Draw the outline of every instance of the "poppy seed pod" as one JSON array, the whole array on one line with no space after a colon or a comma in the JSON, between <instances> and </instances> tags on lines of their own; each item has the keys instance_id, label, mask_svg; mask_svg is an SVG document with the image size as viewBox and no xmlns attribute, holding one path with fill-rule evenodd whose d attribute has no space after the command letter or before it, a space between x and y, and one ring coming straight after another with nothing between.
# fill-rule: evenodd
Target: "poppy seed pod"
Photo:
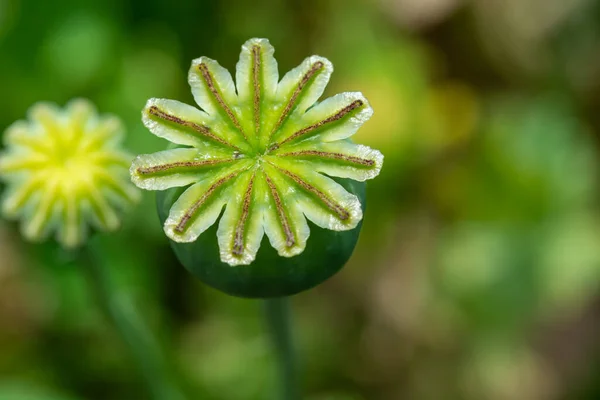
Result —
<instances>
[{"instance_id":1,"label":"poppy seed pod","mask_svg":"<svg viewBox=\"0 0 600 400\"><path fill-rule=\"evenodd\" d=\"M243 45L236 71L236 85L228 72L215 61L204 57L194 60L189 73L189 82L196 102L202 110L172 100L150 99L142 114L143 123L155 134L181 147L136 157L130 169L133 182L143 189L165 191L158 194L158 210L166 232L181 263L206 283L230 294L247 297L273 297L293 294L322 282L341 268L350 256L357 240L364 207L364 181L378 175L384 158L379 151L353 143L349 138L373 113L367 101L360 93L342 93L318 103L333 69L331 63L322 57L312 56L279 80L273 48L266 39L251 39Z\"/></svg>"}]
</instances>

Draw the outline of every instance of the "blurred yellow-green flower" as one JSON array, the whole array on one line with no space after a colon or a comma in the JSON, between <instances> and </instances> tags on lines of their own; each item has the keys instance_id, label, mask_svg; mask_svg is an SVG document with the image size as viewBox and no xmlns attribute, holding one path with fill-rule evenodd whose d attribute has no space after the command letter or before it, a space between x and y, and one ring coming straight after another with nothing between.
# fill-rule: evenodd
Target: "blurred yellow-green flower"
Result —
<instances>
[{"instance_id":1,"label":"blurred yellow-green flower","mask_svg":"<svg viewBox=\"0 0 600 400\"><path fill-rule=\"evenodd\" d=\"M22 235L31 240L42 240L54 232L58 241L66 248L77 247L85 240L89 225L100 230L109 231L117 229L120 224L119 211L137 201L140 193L129 181L128 167L133 157L121 148L122 128L120 121L114 116L99 116L94 106L87 100L77 99L70 102L64 110L51 103L38 103L29 110L28 119L17 121L6 130L4 137L5 150L0 155L0 178L7 184L2 203L2 214L8 219L21 219Z\"/></svg>"}]
</instances>

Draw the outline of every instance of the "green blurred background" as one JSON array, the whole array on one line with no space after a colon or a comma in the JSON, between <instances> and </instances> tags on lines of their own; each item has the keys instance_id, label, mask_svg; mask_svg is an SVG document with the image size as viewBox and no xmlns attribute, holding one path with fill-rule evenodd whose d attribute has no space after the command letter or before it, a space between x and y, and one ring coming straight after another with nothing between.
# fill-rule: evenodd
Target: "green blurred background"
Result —
<instances>
[{"instance_id":1,"label":"green blurred background","mask_svg":"<svg viewBox=\"0 0 600 400\"><path fill-rule=\"evenodd\" d=\"M167 143L151 135L141 124L140 111L150 96L193 102L185 77L191 60L205 54L233 71L242 43L250 37L267 37L275 47L281 75L313 53L328 57L336 67L326 96L343 91L363 91L376 113L354 138L385 153L383 173L368 185L369 204L359 244L349 264L329 282L293 298L295 333L306 400L436 400L469 399L504 400L600 399L600 180L600 0L288 0L158 1L0 0L0 130L24 116L32 104L43 99L63 105L73 97L89 97L102 112L120 115L128 128L127 147L136 154L161 150ZM158 222L152 193L145 193L143 203L128 216L121 232L94 238L104 268L108 269L124 305L138 311L163 359L162 370L195 399L270 400L275 392L275 361L262 323L260 302L227 297L194 280L176 261ZM97 304L78 263L52 243L32 244L23 242L14 223L1 222L0 227L0 400L150 399L131 353Z\"/></svg>"}]
</instances>

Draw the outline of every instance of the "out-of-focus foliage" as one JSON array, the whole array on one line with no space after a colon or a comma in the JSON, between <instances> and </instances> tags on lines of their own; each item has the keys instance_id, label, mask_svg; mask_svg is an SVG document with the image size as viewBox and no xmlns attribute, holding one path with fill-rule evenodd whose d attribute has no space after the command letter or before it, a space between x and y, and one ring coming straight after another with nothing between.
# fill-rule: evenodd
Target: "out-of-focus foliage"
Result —
<instances>
[{"instance_id":1,"label":"out-of-focus foliage","mask_svg":"<svg viewBox=\"0 0 600 400\"><path fill-rule=\"evenodd\" d=\"M128 133L126 147L137 154L163 150L164 142L146 133L139 115L148 97L171 98L193 104L184 80L191 60L205 54L233 71L241 43L251 37L267 37L275 47L280 71L288 71L310 53L327 57L336 66L326 96L349 90L362 91L376 113L356 136L357 141L382 150L387 160L379 179L369 183L367 209L359 244L349 264L329 282L293 298L295 330L306 399L588 400L600 398L600 216L599 212L600 70L600 2L593 0L393 0L160 1L0 0L0 130L25 116L26 110L40 99L62 104L74 97L88 97L102 110L122 117ZM129 352L95 304L76 261L52 243L32 245L20 239L16 225L4 221L0 226L0 399L146 399L146 392ZM146 196L116 234L96 237L102 263L118 287L138 307L194 398L265 400L275 390L274 359L262 324L260 303L224 296L194 280L175 260L157 218L153 196Z\"/></svg>"}]
</instances>

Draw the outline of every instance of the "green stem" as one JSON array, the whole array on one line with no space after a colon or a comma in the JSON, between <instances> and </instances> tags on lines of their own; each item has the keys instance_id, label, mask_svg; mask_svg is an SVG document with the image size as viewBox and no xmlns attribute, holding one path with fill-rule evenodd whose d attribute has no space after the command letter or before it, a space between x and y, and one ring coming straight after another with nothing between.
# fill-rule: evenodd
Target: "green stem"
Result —
<instances>
[{"instance_id":1,"label":"green stem","mask_svg":"<svg viewBox=\"0 0 600 400\"><path fill-rule=\"evenodd\" d=\"M290 323L290 310L288 298L287 297L267 299L264 300L265 318L268 329L276 355L280 377L281 395L281 400L296 400L300 399L297 381L292 337Z\"/></svg>"},{"instance_id":2,"label":"green stem","mask_svg":"<svg viewBox=\"0 0 600 400\"><path fill-rule=\"evenodd\" d=\"M170 375L168 366L160 345L138 312L129 295L115 285L108 268L100 263L99 254L94 254L92 247L87 247L81 253L82 267L87 270L89 283L96 296L100 306L110 319L122 339L128 347L133 358L140 372L144 379L153 399L160 400L182 400L186 398L180 391Z\"/></svg>"}]
</instances>

